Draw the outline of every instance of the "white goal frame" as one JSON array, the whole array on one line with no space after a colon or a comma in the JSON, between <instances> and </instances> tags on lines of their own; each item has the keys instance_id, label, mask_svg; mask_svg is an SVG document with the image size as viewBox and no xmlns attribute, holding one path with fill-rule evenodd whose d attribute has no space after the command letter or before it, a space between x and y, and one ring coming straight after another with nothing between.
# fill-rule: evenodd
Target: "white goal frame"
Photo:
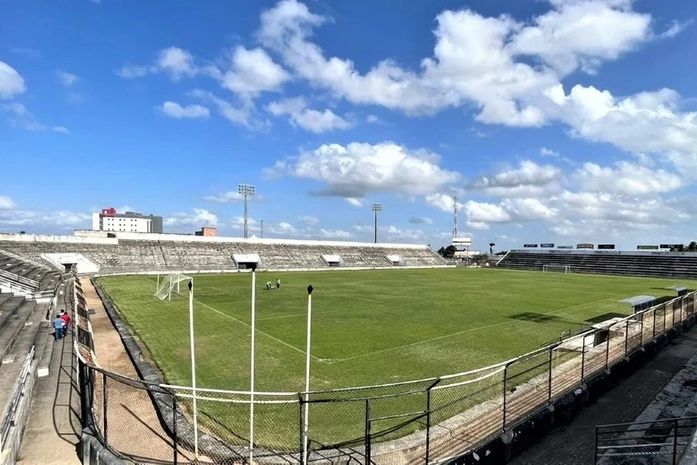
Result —
<instances>
[{"instance_id":1,"label":"white goal frame","mask_svg":"<svg viewBox=\"0 0 697 465\"><path fill-rule=\"evenodd\" d=\"M172 294L181 295L181 282L193 280L192 278L182 273L173 273L162 276L158 275L156 291L154 295L157 299L171 301Z\"/></svg>"},{"instance_id":2,"label":"white goal frame","mask_svg":"<svg viewBox=\"0 0 697 465\"><path fill-rule=\"evenodd\" d=\"M542 271L545 272L560 272L566 274L570 273L571 269L570 265L552 264L544 264L546 265L542 265Z\"/></svg>"}]
</instances>

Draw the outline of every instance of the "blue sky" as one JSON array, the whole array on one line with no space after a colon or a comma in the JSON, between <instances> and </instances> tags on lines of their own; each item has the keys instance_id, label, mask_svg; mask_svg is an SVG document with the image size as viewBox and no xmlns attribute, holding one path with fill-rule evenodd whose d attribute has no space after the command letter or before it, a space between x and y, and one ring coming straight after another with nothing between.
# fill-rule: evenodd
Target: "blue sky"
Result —
<instances>
[{"instance_id":1,"label":"blue sky","mask_svg":"<svg viewBox=\"0 0 697 465\"><path fill-rule=\"evenodd\" d=\"M691 64L697 48L697 3L688 1L570 0L503 2L401 2L342 2L285 0L280 2L130 2L65 0L53 2L5 1L0 41L0 230L61 233L89 226L89 213L108 206L164 215L166 232L190 232L209 223L227 235L241 235L242 204L235 192L238 183L255 184L259 195L250 205L253 234L263 218L265 236L349 240L372 240L372 202L383 203L379 236L383 241L447 244L452 230L453 195L458 195L460 232L471 234L478 249L493 241L502 249L527 242L613 242L630 249L639 243L686 242L696 238L697 206L694 201L697 160L697 69Z\"/></svg>"}]
</instances>

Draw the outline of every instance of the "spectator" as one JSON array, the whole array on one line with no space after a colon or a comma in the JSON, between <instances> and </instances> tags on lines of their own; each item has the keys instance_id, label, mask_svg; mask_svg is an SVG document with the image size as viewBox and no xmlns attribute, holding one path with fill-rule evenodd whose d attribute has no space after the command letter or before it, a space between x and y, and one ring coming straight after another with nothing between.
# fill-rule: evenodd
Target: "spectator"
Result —
<instances>
[{"instance_id":1,"label":"spectator","mask_svg":"<svg viewBox=\"0 0 697 465\"><path fill-rule=\"evenodd\" d=\"M55 340L59 340L63 338L63 334L65 323L66 322L62 319L60 314L58 314L52 323L54 330L54 338Z\"/></svg>"},{"instance_id":2,"label":"spectator","mask_svg":"<svg viewBox=\"0 0 697 465\"><path fill-rule=\"evenodd\" d=\"M71 321L71 317L67 311L63 310L62 310L60 315L61 319L65 322L64 331L63 329L64 336L66 335L70 328Z\"/></svg>"}]
</instances>

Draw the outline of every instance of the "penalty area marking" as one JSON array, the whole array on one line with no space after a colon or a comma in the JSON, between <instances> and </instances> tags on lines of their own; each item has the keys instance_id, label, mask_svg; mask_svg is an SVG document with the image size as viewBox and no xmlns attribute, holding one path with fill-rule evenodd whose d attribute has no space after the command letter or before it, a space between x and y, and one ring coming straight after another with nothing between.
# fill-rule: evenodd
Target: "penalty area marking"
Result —
<instances>
[{"instance_id":1,"label":"penalty area marking","mask_svg":"<svg viewBox=\"0 0 697 465\"><path fill-rule=\"evenodd\" d=\"M251 329L251 325L247 323L221 311L215 308L196 299L193 299L201 305L246 327ZM288 347L304 355L306 354L306 352L284 341L273 336L258 329L256 329L256 332ZM317 357L311 354L311 358L321 363L329 363L322 359Z\"/></svg>"}]
</instances>

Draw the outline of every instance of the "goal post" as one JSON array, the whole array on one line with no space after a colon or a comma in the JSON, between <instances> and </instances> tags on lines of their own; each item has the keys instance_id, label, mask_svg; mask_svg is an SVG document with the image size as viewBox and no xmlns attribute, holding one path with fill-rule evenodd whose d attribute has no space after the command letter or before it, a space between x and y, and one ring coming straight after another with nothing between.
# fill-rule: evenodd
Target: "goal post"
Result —
<instances>
[{"instance_id":1,"label":"goal post","mask_svg":"<svg viewBox=\"0 0 697 465\"><path fill-rule=\"evenodd\" d=\"M546 265L542 265L542 271L545 272L558 272L567 274L571 272L571 268L569 265L555 264L544 264Z\"/></svg>"},{"instance_id":2,"label":"goal post","mask_svg":"<svg viewBox=\"0 0 697 465\"><path fill-rule=\"evenodd\" d=\"M170 301L173 295L171 294L180 295L181 287L181 282L191 280L191 277L180 273L173 273L160 277L158 274L158 282L155 294L154 295L157 299Z\"/></svg>"}]
</instances>

